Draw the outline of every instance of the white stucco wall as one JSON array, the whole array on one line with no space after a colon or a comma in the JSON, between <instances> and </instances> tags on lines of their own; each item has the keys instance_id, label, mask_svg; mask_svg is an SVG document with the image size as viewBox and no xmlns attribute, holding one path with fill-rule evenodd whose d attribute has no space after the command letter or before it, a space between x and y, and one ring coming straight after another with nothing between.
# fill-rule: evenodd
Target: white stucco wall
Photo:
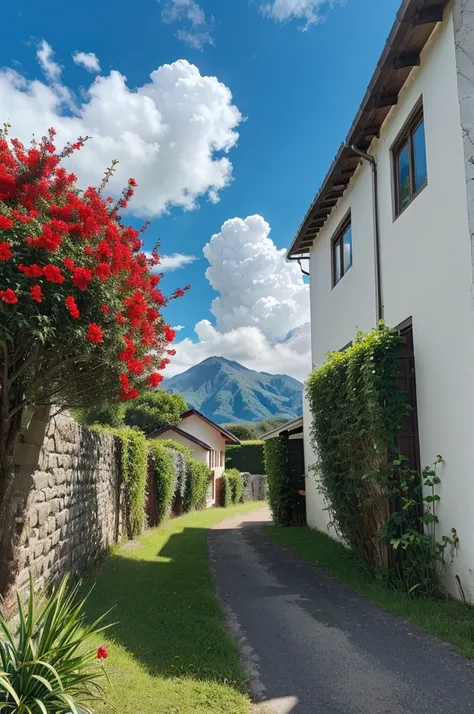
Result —
<instances>
[{"instance_id":1,"label":"white stucco wall","mask_svg":"<svg viewBox=\"0 0 474 714\"><path fill-rule=\"evenodd\" d=\"M155 438L160 439L170 439L188 448L192 449L193 457L209 466L209 451L206 449L191 441L184 436L170 429L162 433Z\"/></svg>"},{"instance_id":2,"label":"white stucco wall","mask_svg":"<svg viewBox=\"0 0 474 714\"><path fill-rule=\"evenodd\" d=\"M454 592L453 577L458 574L468 597L474 599L474 480L471 476L472 462L471 448L474 411L474 330L471 302L471 251L467 212L464 159L456 76L454 39L451 12L448 7L444 22L438 27L423 54L420 68L415 69L383 127L380 138L372 143L371 150L378 162L382 273L386 324L396 326L411 316L413 322L421 461L423 466L433 462L439 453L446 461L439 473L442 479L439 535L449 534L452 527L457 528L461 543L460 554L451 568L449 578ZM340 349L352 340L358 330L366 331L376 324L371 176L370 167L364 162L357 171L349 187L313 246L310 260L313 364L317 366L324 362L326 351ZM429 184L398 218L393 222L391 157L390 148L421 95L423 99ZM331 237L348 209L352 211L353 267L331 291ZM326 522L314 479L309 478L307 485L308 522L318 527ZM304 438L309 439L307 418Z\"/></svg>"}]
</instances>

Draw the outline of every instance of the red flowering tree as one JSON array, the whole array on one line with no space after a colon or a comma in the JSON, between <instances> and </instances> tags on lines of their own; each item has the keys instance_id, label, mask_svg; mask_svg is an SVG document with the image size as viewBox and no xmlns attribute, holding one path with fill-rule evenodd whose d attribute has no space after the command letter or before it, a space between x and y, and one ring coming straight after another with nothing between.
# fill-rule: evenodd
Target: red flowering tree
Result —
<instances>
[{"instance_id":1,"label":"red flowering tree","mask_svg":"<svg viewBox=\"0 0 474 714\"><path fill-rule=\"evenodd\" d=\"M11 512L10 495L19 490L15 480L14 456L25 410L51 405L55 407L85 407L101 401L130 400L137 396L142 386L155 387L161 382L174 332L164 321L160 312L167 301L159 288L160 275L152 270L160 259L155 252L150 260L142 250L140 232L122 223L118 210L126 207L137 183L132 178L117 202L103 195L114 167L108 170L99 189L90 187L83 191L78 188L76 176L61 166L61 161L82 147L84 138L57 153L54 144L54 129L48 136L26 148L16 139L9 140L5 130L0 132L0 534L0 590L5 589L6 558L12 560L15 534L21 531L21 514ZM179 297L183 291L178 290L170 297Z\"/></svg>"}]
</instances>

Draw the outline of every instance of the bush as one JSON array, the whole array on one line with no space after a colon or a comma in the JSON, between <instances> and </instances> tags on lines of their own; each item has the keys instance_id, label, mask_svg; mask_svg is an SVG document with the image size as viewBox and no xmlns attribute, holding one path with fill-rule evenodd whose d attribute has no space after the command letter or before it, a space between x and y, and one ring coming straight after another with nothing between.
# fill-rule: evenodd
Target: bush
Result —
<instances>
[{"instance_id":1,"label":"bush","mask_svg":"<svg viewBox=\"0 0 474 714\"><path fill-rule=\"evenodd\" d=\"M168 448L181 453L187 456L192 456L193 452L191 448L183 445L171 439L159 439L159 442Z\"/></svg>"},{"instance_id":2,"label":"bush","mask_svg":"<svg viewBox=\"0 0 474 714\"><path fill-rule=\"evenodd\" d=\"M268 498L274 522L278 525L289 525L300 524L305 518L303 497L297 492L304 488L304 475L295 476L291 473L288 458L287 442L281 438L275 438L265 441L265 464L268 486Z\"/></svg>"},{"instance_id":3,"label":"bush","mask_svg":"<svg viewBox=\"0 0 474 714\"><path fill-rule=\"evenodd\" d=\"M144 435L138 430L127 428L111 430L120 441L121 445L121 456L122 478L125 486L126 528L128 537L132 538L143 531L145 523L145 504L147 473L147 441Z\"/></svg>"},{"instance_id":4,"label":"bush","mask_svg":"<svg viewBox=\"0 0 474 714\"><path fill-rule=\"evenodd\" d=\"M187 474L184 498L184 508L185 512L193 509L198 510L206 507L206 495L211 477L211 473L208 467L203 463L191 457L186 458L186 467Z\"/></svg>"},{"instance_id":5,"label":"bush","mask_svg":"<svg viewBox=\"0 0 474 714\"><path fill-rule=\"evenodd\" d=\"M252 474L265 474L264 460L263 441L254 440L244 442L239 445L234 445L226 447L226 469L236 469L240 472L248 472Z\"/></svg>"},{"instance_id":6,"label":"bush","mask_svg":"<svg viewBox=\"0 0 474 714\"><path fill-rule=\"evenodd\" d=\"M83 605L78 598L78 586L67 592L67 576L58 589L48 601L36 599L32 577L30 581L28 606L26 612L18 597L19 623L14 629L1 617L0 626L3 636L0 640L0 711L39 714L47 712L66 714L72 711L93 714L87 704L103 699L104 692L98 680L106 675L96 658L100 655L107 656L106 648L101 646L100 651L85 647L90 638L106 629L99 626L102 617L90 626L85 623L82 611Z\"/></svg>"},{"instance_id":7,"label":"bush","mask_svg":"<svg viewBox=\"0 0 474 714\"><path fill-rule=\"evenodd\" d=\"M124 423L131 427L137 427L148 435L164 426L171 425L177 426L181 420L181 414L187 410L187 404L183 397L177 394L170 394L162 390L153 391L149 390L141 394L135 399L126 404L124 418Z\"/></svg>"},{"instance_id":8,"label":"bush","mask_svg":"<svg viewBox=\"0 0 474 714\"><path fill-rule=\"evenodd\" d=\"M148 460L150 472L155 480L156 486L156 508L157 524L159 525L169 513L176 485L176 474L171 450L164 445L158 440L150 440L148 443Z\"/></svg>"},{"instance_id":9,"label":"bush","mask_svg":"<svg viewBox=\"0 0 474 714\"><path fill-rule=\"evenodd\" d=\"M225 429L235 436L238 439L242 441L245 440L251 440L256 438L256 434L255 430L254 425L250 424L241 424L229 423L223 425Z\"/></svg>"},{"instance_id":10,"label":"bush","mask_svg":"<svg viewBox=\"0 0 474 714\"><path fill-rule=\"evenodd\" d=\"M231 498L232 504L236 504L243 503L243 492L244 486L243 479L240 473L237 469L228 469L226 472L229 481L229 485L231 493Z\"/></svg>"},{"instance_id":11,"label":"bush","mask_svg":"<svg viewBox=\"0 0 474 714\"><path fill-rule=\"evenodd\" d=\"M232 492L229 477L227 473L228 472L224 472L220 480L221 481L219 495L219 506L225 508L231 507L232 501Z\"/></svg>"}]
</instances>

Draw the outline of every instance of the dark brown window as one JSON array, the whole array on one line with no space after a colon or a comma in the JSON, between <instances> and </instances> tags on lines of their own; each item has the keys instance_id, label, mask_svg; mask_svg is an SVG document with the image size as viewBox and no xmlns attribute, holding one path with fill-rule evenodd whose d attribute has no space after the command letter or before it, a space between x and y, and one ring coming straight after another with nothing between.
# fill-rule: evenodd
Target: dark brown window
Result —
<instances>
[{"instance_id":1,"label":"dark brown window","mask_svg":"<svg viewBox=\"0 0 474 714\"><path fill-rule=\"evenodd\" d=\"M427 184L427 164L424 119L422 106L414 113L398 138L393 148L394 185L395 191L395 216L398 216Z\"/></svg>"},{"instance_id":2,"label":"dark brown window","mask_svg":"<svg viewBox=\"0 0 474 714\"><path fill-rule=\"evenodd\" d=\"M352 230L350 218L349 218L335 236L332 243L332 257L333 285L334 287L352 266Z\"/></svg>"}]
</instances>

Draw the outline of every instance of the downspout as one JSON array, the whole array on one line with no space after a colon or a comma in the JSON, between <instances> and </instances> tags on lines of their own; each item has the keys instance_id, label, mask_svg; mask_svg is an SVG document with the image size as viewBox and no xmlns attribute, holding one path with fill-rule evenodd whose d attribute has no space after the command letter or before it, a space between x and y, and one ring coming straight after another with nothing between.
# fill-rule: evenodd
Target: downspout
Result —
<instances>
[{"instance_id":1,"label":"downspout","mask_svg":"<svg viewBox=\"0 0 474 714\"><path fill-rule=\"evenodd\" d=\"M375 157L361 150L354 145L349 146L352 151L370 164L372 171L372 193L373 213L374 235L374 252L376 295L376 307L377 323L384 320L384 312L383 289L381 271L380 229L379 220L378 184L377 165Z\"/></svg>"},{"instance_id":2,"label":"downspout","mask_svg":"<svg viewBox=\"0 0 474 714\"><path fill-rule=\"evenodd\" d=\"M302 259L307 259L304 257L302 258L301 257L287 256L286 260L290 261L294 261L298 262L302 274L303 274L309 277L310 277L310 273L303 268L301 263ZM306 258L309 259L309 255L308 258Z\"/></svg>"}]
</instances>

